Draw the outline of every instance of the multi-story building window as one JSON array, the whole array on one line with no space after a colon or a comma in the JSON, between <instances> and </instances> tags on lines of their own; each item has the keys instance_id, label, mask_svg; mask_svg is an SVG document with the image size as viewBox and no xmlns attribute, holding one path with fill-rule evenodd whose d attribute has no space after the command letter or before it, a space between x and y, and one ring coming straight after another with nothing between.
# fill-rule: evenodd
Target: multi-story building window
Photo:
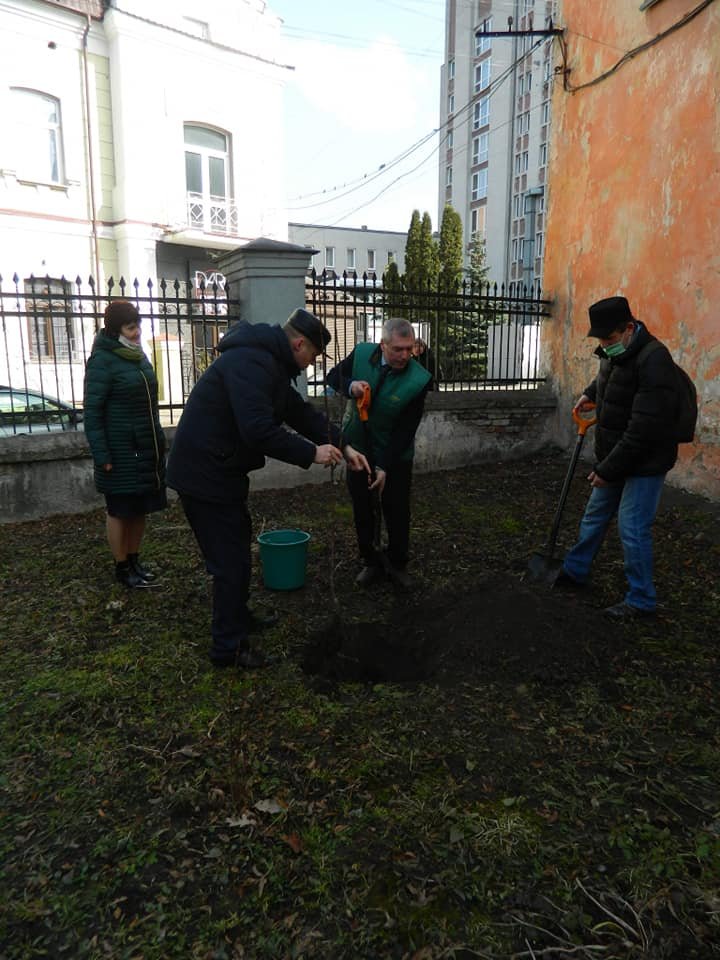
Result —
<instances>
[{"instance_id":1,"label":"multi-story building window","mask_svg":"<svg viewBox=\"0 0 720 960\"><path fill-rule=\"evenodd\" d=\"M454 80L455 76L455 60L453 59L448 62L448 80L450 81Z\"/></svg>"},{"instance_id":2,"label":"multi-story building window","mask_svg":"<svg viewBox=\"0 0 720 960\"><path fill-rule=\"evenodd\" d=\"M396 262L396 256L394 251L388 251L387 256L387 263L388 265L392 263Z\"/></svg>"},{"instance_id":3,"label":"multi-story building window","mask_svg":"<svg viewBox=\"0 0 720 960\"><path fill-rule=\"evenodd\" d=\"M474 92L477 93L489 86L490 82L491 68L491 60L486 59L475 66L474 77Z\"/></svg>"},{"instance_id":4,"label":"multi-story building window","mask_svg":"<svg viewBox=\"0 0 720 960\"><path fill-rule=\"evenodd\" d=\"M452 166L448 166L446 170L446 187L452 187L453 170Z\"/></svg>"},{"instance_id":5,"label":"multi-story building window","mask_svg":"<svg viewBox=\"0 0 720 960\"><path fill-rule=\"evenodd\" d=\"M16 172L19 179L47 183L64 183L61 115L59 100L44 93L24 88L11 88L13 115L12 129L16 155Z\"/></svg>"},{"instance_id":6,"label":"multi-story building window","mask_svg":"<svg viewBox=\"0 0 720 960\"><path fill-rule=\"evenodd\" d=\"M478 129L489 124L490 120L490 98L486 96L475 103L473 107L473 129Z\"/></svg>"},{"instance_id":7,"label":"multi-story building window","mask_svg":"<svg viewBox=\"0 0 720 960\"><path fill-rule=\"evenodd\" d=\"M475 56L479 56L491 47L492 40L490 37L480 36L481 32L492 30L492 18L487 18L480 26L478 31L475 35Z\"/></svg>"},{"instance_id":8,"label":"multi-story building window","mask_svg":"<svg viewBox=\"0 0 720 960\"><path fill-rule=\"evenodd\" d=\"M331 269L335 267L335 248L330 246L326 247L324 252L325 256L325 268Z\"/></svg>"},{"instance_id":9,"label":"multi-story building window","mask_svg":"<svg viewBox=\"0 0 720 960\"><path fill-rule=\"evenodd\" d=\"M455 99L454 94L448 94L448 114L451 115L454 113L455 105Z\"/></svg>"},{"instance_id":10,"label":"multi-story building window","mask_svg":"<svg viewBox=\"0 0 720 960\"><path fill-rule=\"evenodd\" d=\"M538 162L540 167L543 167L547 165L547 143L541 143L539 149L539 158Z\"/></svg>"},{"instance_id":11,"label":"multi-story building window","mask_svg":"<svg viewBox=\"0 0 720 960\"><path fill-rule=\"evenodd\" d=\"M474 201L487 197L488 174L487 167L473 174L471 182L471 200Z\"/></svg>"},{"instance_id":12,"label":"multi-story building window","mask_svg":"<svg viewBox=\"0 0 720 960\"><path fill-rule=\"evenodd\" d=\"M485 239L486 231L486 217L487 209L485 205L476 207L471 210L471 238L476 238Z\"/></svg>"},{"instance_id":13,"label":"multi-story building window","mask_svg":"<svg viewBox=\"0 0 720 960\"><path fill-rule=\"evenodd\" d=\"M356 270L356 248L347 248L346 254L346 258L347 268L350 270Z\"/></svg>"},{"instance_id":14,"label":"multi-story building window","mask_svg":"<svg viewBox=\"0 0 720 960\"><path fill-rule=\"evenodd\" d=\"M482 133L477 136L473 137L472 146L472 165L476 165L488 161L488 150L489 138L487 133Z\"/></svg>"},{"instance_id":15,"label":"multi-story building window","mask_svg":"<svg viewBox=\"0 0 720 960\"><path fill-rule=\"evenodd\" d=\"M376 251L373 249L367 249L367 266L368 270L376 270Z\"/></svg>"},{"instance_id":16,"label":"multi-story building window","mask_svg":"<svg viewBox=\"0 0 720 960\"><path fill-rule=\"evenodd\" d=\"M236 225L236 210L229 197L229 175L230 163L229 136L224 132L198 124L186 123L184 127L186 184L188 207L188 225L209 233L229 233Z\"/></svg>"},{"instance_id":17,"label":"multi-story building window","mask_svg":"<svg viewBox=\"0 0 720 960\"><path fill-rule=\"evenodd\" d=\"M454 132L451 128L447 134L447 141L446 143L447 149L452 149L454 144Z\"/></svg>"}]
</instances>

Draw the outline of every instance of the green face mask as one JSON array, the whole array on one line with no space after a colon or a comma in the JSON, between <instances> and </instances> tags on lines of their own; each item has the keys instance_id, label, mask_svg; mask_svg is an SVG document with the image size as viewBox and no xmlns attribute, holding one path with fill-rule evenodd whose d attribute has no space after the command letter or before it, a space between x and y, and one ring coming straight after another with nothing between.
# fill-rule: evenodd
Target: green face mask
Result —
<instances>
[{"instance_id":1,"label":"green face mask","mask_svg":"<svg viewBox=\"0 0 720 960\"><path fill-rule=\"evenodd\" d=\"M615 358L623 354L627 350L621 340L611 345L602 348L604 353L607 358Z\"/></svg>"}]
</instances>

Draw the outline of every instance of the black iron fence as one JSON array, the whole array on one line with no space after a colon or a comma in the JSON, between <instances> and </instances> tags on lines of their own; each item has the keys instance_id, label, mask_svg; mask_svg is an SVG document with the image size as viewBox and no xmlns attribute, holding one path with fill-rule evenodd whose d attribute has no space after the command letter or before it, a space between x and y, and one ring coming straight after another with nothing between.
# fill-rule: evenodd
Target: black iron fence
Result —
<instances>
[{"instance_id":1,"label":"black iron fence","mask_svg":"<svg viewBox=\"0 0 720 960\"><path fill-rule=\"evenodd\" d=\"M313 270L306 281L306 306L320 317L333 335L329 352L334 361L342 359L358 341L379 341L383 323L390 316L402 316L410 320L423 347L419 359L433 374L440 390L532 388L543 382L540 365L540 332L542 319L550 315L550 301L542 299L540 286L477 284L466 281L451 290L429 284L423 289L409 289L402 281L385 276L346 274L337 277L331 270L318 274ZM319 374L309 381L316 392L323 392Z\"/></svg>"},{"instance_id":2,"label":"black iron fence","mask_svg":"<svg viewBox=\"0 0 720 960\"><path fill-rule=\"evenodd\" d=\"M161 414L165 423L175 423L196 380L213 358L216 344L229 325L239 319L239 303L229 297L225 284L174 280L145 283L108 280L105 291L98 290L92 276L85 285L78 276L73 283L65 278L33 277L21 279L15 274L9 283L0 276L0 435L73 429L82 419L84 369L107 303L114 299L127 299L135 304L143 321L143 345L158 375Z\"/></svg>"},{"instance_id":3,"label":"black iron fence","mask_svg":"<svg viewBox=\"0 0 720 960\"><path fill-rule=\"evenodd\" d=\"M228 326L240 319L239 301L230 297L225 282L162 280L145 284L108 281L103 292L90 280L43 277L19 278L16 273L9 281L0 276L0 436L76 428L82 419L84 368L108 301L121 298L133 301L143 320L143 345L158 375L161 414L166 425L177 421L192 386L214 357L216 345ZM410 320L426 348L419 361L428 366L441 390L532 388L542 382L539 351L541 322L549 313L550 302L542 299L539 290L518 285L477 287L467 282L454 290L412 289L383 277L311 272L306 279L305 306L322 319L333 336L329 355L337 363L360 341L379 341L384 320L397 314ZM308 370L308 388L311 395L323 393L322 370Z\"/></svg>"}]
</instances>

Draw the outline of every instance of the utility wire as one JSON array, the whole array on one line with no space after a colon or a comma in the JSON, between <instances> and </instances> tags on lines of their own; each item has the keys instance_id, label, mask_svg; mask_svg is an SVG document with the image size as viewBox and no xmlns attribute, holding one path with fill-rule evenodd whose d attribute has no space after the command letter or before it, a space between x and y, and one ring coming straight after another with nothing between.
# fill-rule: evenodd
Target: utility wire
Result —
<instances>
[{"instance_id":1,"label":"utility wire","mask_svg":"<svg viewBox=\"0 0 720 960\"><path fill-rule=\"evenodd\" d=\"M671 34L685 26L694 19L715 0L705 0L668 28L649 40L629 50L610 68L590 81L574 86L568 82L567 47L564 40L560 38L563 57L564 74L564 89L569 92L575 93L600 83L609 77L637 55L659 43Z\"/></svg>"},{"instance_id":2,"label":"utility wire","mask_svg":"<svg viewBox=\"0 0 720 960\"><path fill-rule=\"evenodd\" d=\"M373 197L352 210L345 213L328 226L335 226L348 217L353 215L374 202L401 180L417 171L437 153L448 139L449 131L447 131L436 148L431 151L422 161L410 170L400 175ZM489 87L489 92L486 96L491 97L509 77L516 66L531 52L546 41L541 37L531 48L516 59ZM457 112L463 112L478 101L470 100ZM453 114L454 120L458 114Z\"/></svg>"},{"instance_id":3,"label":"utility wire","mask_svg":"<svg viewBox=\"0 0 720 960\"><path fill-rule=\"evenodd\" d=\"M337 201L363 188L386 173L400 162L408 157L439 132L440 128L435 128L389 163L380 166L374 174L349 181L349 188L344 192L311 204L289 207L288 210L295 211L313 208ZM359 207L343 215L337 223L373 202L401 180L415 172L435 155L447 141L449 133L447 129L438 146L416 166L397 177L374 197ZM520 55L497 77L489 84L483 97L491 98L512 73L521 61L546 41L542 37L526 51ZM474 97L453 113L453 125L478 102ZM314 194L304 195L308 198ZM444 124L447 128L449 121Z\"/></svg>"}]
</instances>

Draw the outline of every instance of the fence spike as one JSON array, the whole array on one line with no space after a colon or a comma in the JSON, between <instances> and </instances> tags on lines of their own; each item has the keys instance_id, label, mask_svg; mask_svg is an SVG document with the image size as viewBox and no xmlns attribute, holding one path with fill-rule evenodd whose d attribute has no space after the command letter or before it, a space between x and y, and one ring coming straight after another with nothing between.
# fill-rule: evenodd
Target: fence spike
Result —
<instances>
[{"instance_id":1,"label":"fence spike","mask_svg":"<svg viewBox=\"0 0 720 960\"><path fill-rule=\"evenodd\" d=\"M152 296L153 283L152 278L148 278L147 285L150 296Z\"/></svg>"},{"instance_id":2,"label":"fence spike","mask_svg":"<svg viewBox=\"0 0 720 960\"><path fill-rule=\"evenodd\" d=\"M13 281L16 286L19 284L19 278L16 272L13 275Z\"/></svg>"}]
</instances>

